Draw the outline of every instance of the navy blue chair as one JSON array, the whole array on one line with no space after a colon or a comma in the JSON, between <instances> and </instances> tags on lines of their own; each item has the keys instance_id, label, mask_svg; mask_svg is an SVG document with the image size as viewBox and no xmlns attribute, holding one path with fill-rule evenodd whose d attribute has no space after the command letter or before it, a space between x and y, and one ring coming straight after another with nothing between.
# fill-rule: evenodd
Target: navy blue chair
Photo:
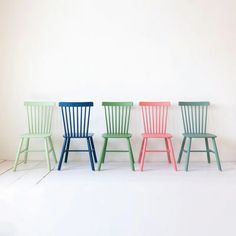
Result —
<instances>
[{"instance_id":1,"label":"navy blue chair","mask_svg":"<svg viewBox=\"0 0 236 236\"><path fill-rule=\"evenodd\" d=\"M97 160L95 148L93 140L93 133L89 133L90 110L93 105L93 102L60 102L59 105L61 108L62 115L64 128L64 141L62 149L59 163L58 170L61 170L63 159L66 164L68 160L68 152L89 152L90 161L92 170L95 171L94 162L97 163ZM70 142L72 138L79 139L86 139L87 141L88 150L70 150Z\"/></svg>"}]
</instances>

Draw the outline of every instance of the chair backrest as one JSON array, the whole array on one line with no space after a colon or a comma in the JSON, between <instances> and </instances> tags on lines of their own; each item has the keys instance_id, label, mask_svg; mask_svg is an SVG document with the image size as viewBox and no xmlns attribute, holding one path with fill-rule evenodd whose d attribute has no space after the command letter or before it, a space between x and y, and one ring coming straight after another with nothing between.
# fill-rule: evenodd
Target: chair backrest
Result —
<instances>
[{"instance_id":1,"label":"chair backrest","mask_svg":"<svg viewBox=\"0 0 236 236\"><path fill-rule=\"evenodd\" d=\"M51 132L52 115L55 104L54 102L37 102L25 101L24 104L27 110L28 125L29 133L32 134L47 134Z\"/></svg>"},{"instance_id":2,"label":"chair backrest","mask_svg":"<svg viewBox=\"0 0 236 236\"><path fill-rule=\"evenodd\" d=\"M130 119L131 107L133 106L133 102L103 102L102 105L104 106L105 112L106 125L107 133L110 134L128 134L129 128Z\"/></svg>"},{"instance_id":3,"label":"chair backrest","mask_svg":"<svg viewBox=\"0 0 236 236\"><path fill-rule=\"evenodd\" d=\"M60 102L59 105L61 108L63 121L65 136L76 137L86 137L88 134L89 130L90 114L90 110L93 105L93 102Z\"/></svg>"},{"instance_id":4,"label":"chair backrest","mask_svg":"<svg viewBox=\"0 0 236 236\"><path fill-rule=\"evenodd\" d=\"M140 102L139 104L141 107L142 111L142 115L144 128L144 132L147 134L165 134L167 129L167 125L168 109L171 104L169 103L171 102Z\"/></svg>"},{"instance_id":5,"label":"chair backrest","mask_svg":"<svg viewBox=\"0 0 236 236\"><path fill-rule=\"evenodd\" d=\"M184 132L190 134L204 134L206 133L207 125L208 105L209 107L210 103L206 101L202 102L179 102L179 106L181 107L182 118L184 127Z\"/></svg>"}]
</instances>

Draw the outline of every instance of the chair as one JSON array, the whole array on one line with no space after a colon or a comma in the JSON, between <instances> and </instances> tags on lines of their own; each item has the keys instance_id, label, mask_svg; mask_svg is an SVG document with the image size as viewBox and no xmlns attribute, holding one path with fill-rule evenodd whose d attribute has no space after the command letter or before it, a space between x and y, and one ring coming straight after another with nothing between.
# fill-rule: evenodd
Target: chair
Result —
<instances>
[{"instance_id":1,"label":"chair","mask_svg":"<svg viewBox=\"0 0 236 236\"><path fill-rule=\"evenodd\" d=\"M64 128L64 141L63 146L61 151L60 162L59 160L58 170L61 170L63 159L66 164L68 160L68 156L69 152L88 152L89 154L90 162L92 170L95 171L94 162L96 163L97 161L96 153L94 144L93 139L93 133L89 133L90 112L92 105L93 107L93 102L60 102L59 105L61 108L62 115ZM70 150L70 143L71 139L86 139L88 150Z\"/></svg>"},{"instance_id":2,"label":"chair","mask_svg":"<svg viewBox=\"0 0 236 236\"><path fill-rule=\"evenodd\" d=\"M140 102L139 105L141 106L144 129L144 133L142 135L142 142L139 156L140 170L143 171L145 157L145 153L148 152L166 152L167 154L168 162L173 164L174 170L177 171L176 163L172 144L171 140L172 136L171 134L166 133L167 127L167 123L168 109L170 105L170 102ZM160 139L164 139L165 143L165 150L147 150L147 143L150 138Z\"/></svg>"},{"instance_id":3,"label":"chair","mask_svg":"<svg viewBox=\"0 0 236 236\"><path fill-rule=\"evenodd\" d=\"M216 142L216 135L208 133L206 133L207 126L207 122L208 106L211 104L208 102L179 102L179 106L181 107L182 118L184 127L184 131L183 135L184 137L182 143L181 148L178 159L178 163L180 163L184 151L185 152L187 153L187 157L186 161L185 170L188 171L190 155L191 152L206 152L207 156L208 163L210 163L210 154L211 152L215 154L216 160L218 167L219 170L222 171L217 147ZM206 150L191 150L191 146L192 140L196 138L200 138L205 140L205 142ZM213 144L213 149L215 150L211 150L209 147L208 139L211 139ZM184 149L185 145L187 138L188 140L187 150Z\"/></svg>"},{"instance_id":4,"label":"chair","mask_svg":"<svg viewBox=\"0 0 236 236\"><path fill-rule=\"evenodd\" d=\"M132 170L135 171L134 163L134 159L131 144L130 139L132 135L128 133L130 120L131 107L133 106L133 102L103 102L102 105L104 106L106 123L106 127L107 133L103 133L104 142L99 162L98 169L100 171L102 163L104 163L105 159L105 156L107 152L129 152L130 162ZM109 138L110 139L126 139L128 144L128 150L107 150L107 146Z\"/></svg>"},{"instance_id":5,"label":"chair","mask_svg":"<svg viewBox=\"0 0 236 236\"><path fill-rule=\"evenodd\" d=\"M57 162L56 156L51 137L51 128L53 108L56 104L52 102L25 102L24 104L27 110L28 123L28 127L29 131L21 136L21 141L18 149L14 166L13 170L15 171L17 167L19 161L20 155L24 153L24 163L28 162L27 161L29 151L30 152L43 152L45 151L47 163L49 171L51 170L50 158L49 156L51 152L56 164ZM44 139L45 150L33 150L29 150L29 145L30 139ZM25 149L22 148L25 141Z\"/></svg>"}]
</instances>

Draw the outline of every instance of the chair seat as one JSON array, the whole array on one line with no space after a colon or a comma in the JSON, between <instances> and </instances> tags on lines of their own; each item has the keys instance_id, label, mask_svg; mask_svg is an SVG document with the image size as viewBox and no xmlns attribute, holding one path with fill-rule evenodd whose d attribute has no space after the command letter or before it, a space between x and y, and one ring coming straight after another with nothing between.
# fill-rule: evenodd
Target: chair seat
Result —
<instances>
[{"instance_id":1,"label":"chair seat","mask_svg":"<svg viewBox=\"0 0 236 236\"><path fill-rule=\"evenodd\" d=\"M186 137L193 138L216 138L217 136L213 134L208 133L202 134L194 134L184 133L182 134Z\"/></svg>"},{"instance_id":2,"label":"chair seat","mask_svg":"<svg viewBox=\"0 0 236 236\"><path fill-rule=\"evenodd\" d=\"M154 134L147 133L143 133L142 136L145 138L171 138L172 136L172 135L167 133L163 134L156 134L152 133Z\"/></svg>"},{"instance_id":3,"label":"chair seat","mask_svg":"<svg viewBox=\"0 0 236 236\"><path fill-rule=\"evenodd\" d=\"M52 135L50 133L40 134L36 134L26 133L20 136L23 138L44 138L49 137Z\"/></svg>"},{"instance_id":4,"label":"chair seat","mask_svg":"<svg viewBox=\"0 0 236 236\"><path fill-rule=\"evenodd\" d=\"M91 137L95 134L93 133L88 133L87 135L83 135L79 133L69 133L65 135L62 136L65 138L84 138Z\"/></svg>"},{"instance_id":5,"label":"chair seat","mask_svg":"<svg viewBox=\"0 0 236 236\"><path fill-rule=\"evenodd\" d=\"M127 134L112 134L104 133L102 136L105 138L129 138L133 135L129 133Z\"/></svg>"}]
</instances>

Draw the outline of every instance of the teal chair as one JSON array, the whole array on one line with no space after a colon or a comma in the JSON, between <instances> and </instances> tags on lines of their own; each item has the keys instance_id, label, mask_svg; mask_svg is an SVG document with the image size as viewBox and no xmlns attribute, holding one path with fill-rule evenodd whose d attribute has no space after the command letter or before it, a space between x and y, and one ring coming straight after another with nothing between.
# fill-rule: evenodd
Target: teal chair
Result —
<instances>
[{"instance_id":1,"label":"teal chair","mask_svg":"<svg viewBox=\"0 0 236 236\"><path fill-rule=\"evenodd\" d=\"M181 107L182 118L184 127L183 139L178 159L178 163L180 163L184 151L187 153L187 157L186 161L185 170L188 171L190 155L191 152L206 152L207 156L208 163L210 163L210 153L214 153L216 158L217 165L219 170L222 171L220 160L216 143L216 135L212 134L206 132L207 128L207 118L209 102L179 102L179 106ZM205 140L206 150L191 150L192 139L197 139L201 138ZM213 151L209 147L209 139L212 140L213 146ZM187 150L183 149L185 148L186 139L187 141L188 139Z\"/></svg>"},{"instance_id":2,"label":"teal chair","mask_svg":"<svg viewBox=\"0 0 236 236\"><path fill-rule=\"evenodd\" d=\"M13 170L15 171L19 163L20 155L24 153L24 163L27 163L28 152L45 152L46 156L47 163L49 171L51 170L50 158L49 156L51 152L56 164L57 162L56 156L51 137L51 128L53 108L56 104L52 102L25 102L24 104L27 110L28 126L28 133L22 135L20 144L18 149L14 166ZM30 139L44 139L44 144L45 150L29 150L29 145ZM25 148L22 147L25 142Z\"/></svg>"},{"instance_id":3,"label":"teal chair","mask_svg":"<svg viewBox=\"0 0 236 236\"><path fill-rule=\"evenodd\" d=\"M134 160L131 144L130 139L132 135L129 132L130 115L133 104L132 102L103 102L102 105L104 106L105 112L106 126L107 132L103 134L104 142L99 162L98 167L98 172L99 170L100 172L102 163L104 163L105 159L106 152L128 152L129 154L131 167L133 171L135 171ZM128 150L107 150L107 146L109 138L110 139L123 139L127 140L128 148Z\"/></svg>"}]
</instances>

